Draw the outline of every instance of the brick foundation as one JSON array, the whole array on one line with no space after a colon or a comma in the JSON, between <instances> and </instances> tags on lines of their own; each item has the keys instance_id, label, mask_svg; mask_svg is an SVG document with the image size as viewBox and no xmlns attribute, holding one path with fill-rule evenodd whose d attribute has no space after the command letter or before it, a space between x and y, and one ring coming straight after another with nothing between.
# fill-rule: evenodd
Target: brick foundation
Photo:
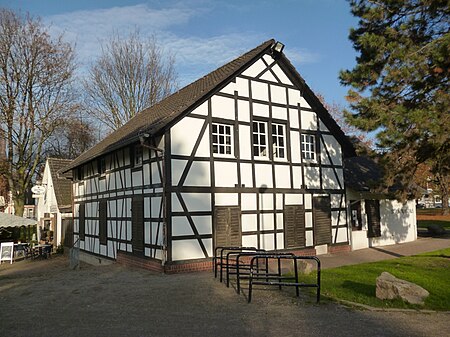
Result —
<instances>
[{"instance_id":1,"label":"brick foundation","mask_svg":"<svg viewBox=\"0 0 450 337\"><path fill-rule=\"evenodd\" d=\"M122 265L135 267L157 272L170 274L206 271L212 271L212 259L203 259L191 261L166 263L163 267L161 261L146 257L141 257L122 252L118 252L117 258L116 262ZM315 256L317 251L313 248L307 248L305 249L289 250L277 251L285 253L291 252L299 256ZM249 256L247 263L252 259Z\"/></svg>"},{"instance_id":2,"label":"brick foundation","mask_svg":"<svg viewBox=\"0 0 450 337\"><path fill-rule=\"evenodd\" d=\"M122 252L118 252L116 262L119 264L126 266L130 266L144 269L157 272L164 272L163 266L162 266L160 261L146 257L140 257Z\"/></svg>"}]
</instances>

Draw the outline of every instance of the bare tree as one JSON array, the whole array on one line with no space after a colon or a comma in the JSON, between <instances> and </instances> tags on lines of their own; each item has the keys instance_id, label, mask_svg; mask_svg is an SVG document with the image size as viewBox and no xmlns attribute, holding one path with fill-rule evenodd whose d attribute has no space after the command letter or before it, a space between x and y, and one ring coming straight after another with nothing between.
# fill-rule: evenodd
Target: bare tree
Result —
<instances>
[{"instance_id":1,"label":"bare tree","mask_svg":"<svg viewBox=\"0 0 450 337\"><path fill-rule=\"evenodd\" d=\"M326 102L324 97L321 93L316 93L316 95L320 101L324 106L345 134L349 136L359 154L365 153L370 150L373 146L373 142L364 131L360 130L346 122L345 117L345 110L342 106L335 102L330 104Z\"/></svg>"},{"instance_id":2,"label":"bare tree","mask_svg":"<svg viewBox=\"0 0 450 337\"><path fill-rule=\"evenodd\" d=\"M176 86L176 76L174 68L174 56L164 54L163 49L159 47L155 36L144 40L137 29L123 40L116 32L108 42L102 46L102 55L91 67L88 78L83 82L87 98L86 102L89 112L110 129L115 130L119 128L137 113L145 108L155 104L171 93Z\"/></svg>"},{"instance_id":3,"label":"bare tree","mask_svg":"<svg viewBox=\"0 0 450 337\"><path fill-rule=\"evenodd\" d=\"M93 125L79 116L74 116L65 118L63 123L62 123L57 127L46 145L45 153L47 157L51 157L69 159L74 159L80 155L96 143L97 139L96 134L97 134L96 129Z\"/></svg>"},{"instance_id":4,"label":"bare tree","mask_svg":"<svg viewBox=\"0 0 450 337\"><path fill-rule=\"evenodd\" d=\"M0 129L6 143L6 165L2 166L0 174L7 178L9 187L13 192L13 196L16 214L22 215L26 192L41 161L44 144L57 126L61 119L72 107L71 92L70 87L74 66L74 56L72 46L62 41L62 35L53 40L39 19L35 19L27 15L23 16L7 9L0 9Z\"/></svg>"}]
</instances>

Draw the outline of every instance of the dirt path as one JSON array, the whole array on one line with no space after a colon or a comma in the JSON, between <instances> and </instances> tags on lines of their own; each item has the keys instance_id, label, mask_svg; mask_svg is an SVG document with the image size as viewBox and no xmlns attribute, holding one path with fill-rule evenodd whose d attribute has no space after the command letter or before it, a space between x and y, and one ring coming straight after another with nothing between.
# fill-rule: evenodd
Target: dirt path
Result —
<instances>
[{"instance_id":1,"label":"dirt path","mask_svg":"<svg viewBox=\"0 0 450 337\"><path fill-rule=\"evenodd\" d=\"M376 312L352 310L332 303L315 304L307 298L297 299L292 291L256 291L252 303L247 305L245 297L215 280L212 273L200 273L176 275L163 275L137 269L126 268L115 264L107 266L96 267L83 264L79 271L69 270L67 257L57 256L48 260L36 261L23 261L10 265L1 264L0 269L0 336L168 336L368 336L448 336L448 324L449 314L441 313L426 314L395 312Z\"/></svg>"}]
</instances>

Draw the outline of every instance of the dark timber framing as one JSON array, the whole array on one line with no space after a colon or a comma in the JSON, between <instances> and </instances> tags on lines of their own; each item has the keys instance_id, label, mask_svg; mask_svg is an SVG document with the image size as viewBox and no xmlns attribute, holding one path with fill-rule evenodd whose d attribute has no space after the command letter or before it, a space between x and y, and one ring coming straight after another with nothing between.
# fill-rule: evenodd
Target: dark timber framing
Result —
<instances>
[{"instance_id":1,"label":"dark timber framing","mask_svg":"<svg viewBox=\"0 0 450 337\"><path fill-rule=\"evenodd\" d=\"M284 55L273 55L271 40L181 90L155 106L140 113L128 123L74 161L66 170L75 170L77 174L74 183L74 202L79 205L79 212L75 214L75 236L81 240L81 248L91 253L115 259L119 251L158 260L163 264L210 258L215 247L239 244L272 250L313 248L319 245L348 244L348 225L346 217L345 185L343 179L343 156L354 154L353 148L331 117ZM232 129L232 153L213 154L212 123L228 124ZM253 152L253 123L257 121L265 123L266 157L255 156ZM301 151L301 134L313 135L315 140L315 160L304 160ZM274 156L273 124L281 125L284 134L277 137L284 143L284 158ZM134 161L134 153L137 148L142 149L142 161Z\"/></svg>"}]
</instances>

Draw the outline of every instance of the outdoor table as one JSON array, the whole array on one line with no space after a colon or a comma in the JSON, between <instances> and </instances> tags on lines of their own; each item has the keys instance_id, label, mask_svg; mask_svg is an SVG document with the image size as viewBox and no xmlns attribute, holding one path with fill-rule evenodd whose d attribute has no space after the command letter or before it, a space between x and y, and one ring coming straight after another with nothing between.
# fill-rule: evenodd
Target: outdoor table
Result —
<instances>
[{"instance_id":1,"label":"outdoor table","mask_svg":"<svg viewBox=\"0 0 450 337\"><path fill-rule=\"evenodd\" d=\"M29 244L27 243L16 243L18 244L14 244L14 259L21 258L26 258L28 257L29 249Z\"/></svg>"},{"instance_id":2,"label":"outdoor table","mask_svg":"<svg viewBox=\"0 0 450 337\"><path fill-rule=\"evenodd\" d=\"M32 252L33 258L39 258L37 257L45 258L49 257L51 253L51 249L52 245L48 244L38 244L40 245L36 245L32 248Z\"/></svg>"}]
</instances>

